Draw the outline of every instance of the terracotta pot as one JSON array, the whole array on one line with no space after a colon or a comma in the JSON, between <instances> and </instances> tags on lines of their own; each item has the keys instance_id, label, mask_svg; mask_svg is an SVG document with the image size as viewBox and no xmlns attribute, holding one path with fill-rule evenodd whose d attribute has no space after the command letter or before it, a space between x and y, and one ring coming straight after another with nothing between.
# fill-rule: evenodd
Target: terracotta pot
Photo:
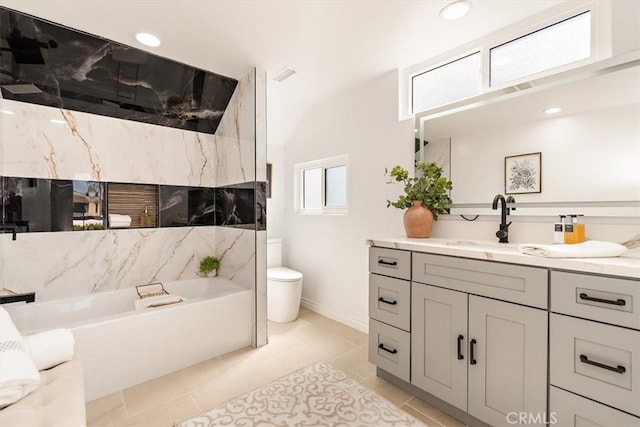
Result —
<instances>
[{"instance_id":1,"label":"terracotta pot","mask_svg":"<svg viewBox=\"0 0 640 427\"><path fill-rule=\"evenodd\" d=\"M414 238L426 238L430 237L433 221L433 215L431 211L423 206L423 201L417 200L412 202L412 206L404 213L403 219L407 237Z\"/></svg>"}]
</instances>

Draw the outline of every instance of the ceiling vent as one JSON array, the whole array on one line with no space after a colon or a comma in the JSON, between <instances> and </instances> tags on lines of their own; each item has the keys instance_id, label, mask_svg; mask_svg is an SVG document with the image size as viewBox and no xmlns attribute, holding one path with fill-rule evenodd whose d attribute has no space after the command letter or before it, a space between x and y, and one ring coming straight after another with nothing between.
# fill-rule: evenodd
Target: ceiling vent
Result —
<instances>
[{"instance_id":1,"label":"ceiling vent","mask_svg":"<svg viewBox=\"0 0 640 427\"><path fill-rule=\"evenodd\" d=\"M273 80L280 82L290 77L297 72L296 71L295 69L291 67L286 67L273 77Z\"/></svg>"},{"instance_id":2,"label":"ceiling vent","mask_svg":"<svg viewBox=\"0 0 640 427\"><path fill-rule=\"evenodd\" d=\"M503 89L503 92L507 94L532 88L535 85L531 82L526 82L518 85L507 87Z\"/></svg>"}]
</instances>

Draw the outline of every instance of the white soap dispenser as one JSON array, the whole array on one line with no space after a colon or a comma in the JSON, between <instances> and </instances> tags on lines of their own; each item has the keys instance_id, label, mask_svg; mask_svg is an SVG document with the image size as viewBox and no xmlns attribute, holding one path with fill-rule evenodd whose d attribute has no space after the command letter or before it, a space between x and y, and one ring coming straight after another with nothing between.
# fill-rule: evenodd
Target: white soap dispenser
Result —
<instances>
[{"instance_id":1,"label":"white soap dispenser","mask_svg":"<svg viewBox=\"0 0 640 427\"><path fill-rule=\"evenodd\" d=\"M556 244L563 244L564 242L564 223L566 216L567 215L559 215L559 221L555 223L554 224L553 243Z\"/></svg>"}]
</instances>

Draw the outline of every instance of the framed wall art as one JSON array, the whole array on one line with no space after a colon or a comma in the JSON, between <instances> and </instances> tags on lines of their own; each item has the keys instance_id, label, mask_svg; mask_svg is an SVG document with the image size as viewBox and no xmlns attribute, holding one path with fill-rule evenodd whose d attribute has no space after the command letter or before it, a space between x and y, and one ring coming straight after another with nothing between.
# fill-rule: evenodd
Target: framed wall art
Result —
<instances>
[{"instance_id":1,"label":"framed wall art","mask_svg":"<svg viewBox=\"0 0 640 427\"><path fill-rule=\"evenodd\" d=\"M541 193L541 152L505 157L505 194L514 194Z\"/></svg>"}]
</instances>

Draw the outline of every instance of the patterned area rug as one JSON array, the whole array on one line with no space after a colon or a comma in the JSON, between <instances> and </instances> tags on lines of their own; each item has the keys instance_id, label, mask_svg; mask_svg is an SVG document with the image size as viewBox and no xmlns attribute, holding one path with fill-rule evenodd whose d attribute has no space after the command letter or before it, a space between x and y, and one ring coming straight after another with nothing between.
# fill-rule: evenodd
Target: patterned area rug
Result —
<instances>
[{"instance_id":1,"label":"patterned area rug","mask_svg":"<svg viewBox=\"0 0 640 427\"><path fill-rule=\"evenodd\" d=\"M325 362L321 362L300 370L231 401L192 419L176 424L180 427L225 426L370 426L421 426L425 425L377 394L349 378L343 373Z\"/></svg>"}]
</instances>

